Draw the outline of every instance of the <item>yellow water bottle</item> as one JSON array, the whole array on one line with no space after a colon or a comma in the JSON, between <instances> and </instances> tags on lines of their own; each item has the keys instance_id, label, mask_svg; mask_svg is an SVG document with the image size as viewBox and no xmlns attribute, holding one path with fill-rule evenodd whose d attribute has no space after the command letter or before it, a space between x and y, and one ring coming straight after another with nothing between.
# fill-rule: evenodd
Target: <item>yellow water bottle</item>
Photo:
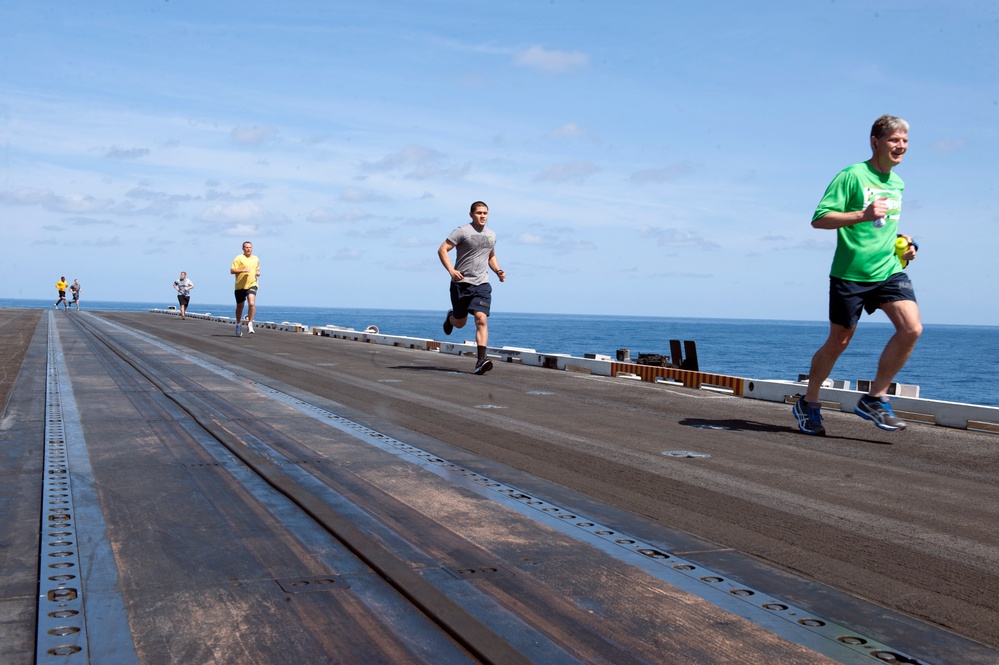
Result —
<instances>
[{"instance_id":1,"label":"yellow water bottle","mask_svg":"<svg viewBox=\"0 0 999 665\"><path fill-rule=\"evenodd\" d=\"M903 268L907 268L908 261L902 258L909 246L909 242L903 237L898 237L895 242L895 253L899 260Z\"/></svg>"}]
</instances>

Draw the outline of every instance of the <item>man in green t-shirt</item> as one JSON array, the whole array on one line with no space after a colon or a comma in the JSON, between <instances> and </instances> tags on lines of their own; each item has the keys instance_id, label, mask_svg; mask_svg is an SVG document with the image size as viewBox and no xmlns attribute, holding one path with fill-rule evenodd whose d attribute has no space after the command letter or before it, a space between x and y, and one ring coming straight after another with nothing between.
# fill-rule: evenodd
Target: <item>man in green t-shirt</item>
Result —
<instances>
[{"instance_id":1,"label":"man in green t-shirt","mask_svg":"<svg viewBox=\"0 0 999 665\"><path fill-rule=\"evenodd\" d=\"M854 412L884 430L897 431L905 428L906 423L894 414L886 394L891 382L907 361L922 331L918 307L910 279L903 271L904 265L915 258L918 247L909 236L897 232L904 183L892 170L901 163L908 146L908 122L885 114L873 124L870 140L873 154L869 160L848 167L839 173L828 187L814 214L811 224L815 228L837 230L837 245L830 273L829 313L831 334L812 358L807 391L792 407L800 430L806 434L824 435L819 397L820 386L829 376L837 359L851 342L862 312L884 311L896 330L883 351L869 393L860 398ZM901 256L896 254L896 240L903 237L909 245Z\"/></svg>"}]
</instances>

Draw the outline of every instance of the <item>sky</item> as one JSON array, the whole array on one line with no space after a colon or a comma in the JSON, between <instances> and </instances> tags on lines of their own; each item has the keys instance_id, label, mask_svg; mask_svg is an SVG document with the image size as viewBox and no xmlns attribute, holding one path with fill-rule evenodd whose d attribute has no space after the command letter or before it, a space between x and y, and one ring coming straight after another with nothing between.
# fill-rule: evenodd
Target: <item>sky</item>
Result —
<instances>
[{"instance_id":1,"label":"sky","mask_svg":"<svg viewBox=\"0 0 999 665\"><path fill-rule=\"evenodd\" d=\"M247 239L262 263L258 309L266 319L266 305L447 310L449 280L436 251L477 199L488 203L505 283L494 282L493 313L514 312L804 320L826 321L828 278L836 232L812 229L810 218L830 179L844 167L868 159L870 124L886 112L910 122L909 151L896 171L907 183L899 229L919 241L921 254L909 267L925 323L999 325L995 248L999 245L999 5L993 1L849 0L765 3L559 0L288 0L2 0L0 15L0 298L53 298L60 275L83 284L85 300L174 302L173 282L183 269L195 284L191 304L232 302L231 262Z\"/></svg>"}]
</instances>

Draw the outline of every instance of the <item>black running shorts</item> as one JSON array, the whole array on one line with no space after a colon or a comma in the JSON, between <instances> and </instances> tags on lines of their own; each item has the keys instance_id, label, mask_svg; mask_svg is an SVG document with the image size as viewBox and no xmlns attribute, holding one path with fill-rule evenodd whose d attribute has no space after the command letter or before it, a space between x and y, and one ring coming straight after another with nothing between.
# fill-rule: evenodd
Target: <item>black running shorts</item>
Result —
<instances>
[{"instance_id":1,"label":"black running shorts","mask_svg":"<svg viewBox=\"0 0 999 665\"><path fill-rule=\"evenodd\" d=\"M257 292L257 286L253 286L248 289L238 289L234 291L235 299L237 304L245 302L249 294L253 294L255 296Z\"/></svg>"},{"instance_id":2,"label":"black running shorts","mask_svg":"<svg viewBox=\"0 0 999 665\"><path fill-rule=\"evenodd\" d=\"M462 319L467 317L469 311L479 311L488 316L490 312L491 300L491 286L488 282L477 285L451 281L450 294L454 319Z\"/></svg>"},{"instance_id":3,"label":"black running shorts","mask_svg":"<svg viewBox=\"0 0 999 665\"><path fill-rule=\"evenodd\" d=\"M884 304L891 302L909 300L915 302L916 298L910 278L902 271L881 282L856 282L830 277L829 318L832 323L851 329L857 324L863 311L872 314Z\"/></svg>"}]
</instances>

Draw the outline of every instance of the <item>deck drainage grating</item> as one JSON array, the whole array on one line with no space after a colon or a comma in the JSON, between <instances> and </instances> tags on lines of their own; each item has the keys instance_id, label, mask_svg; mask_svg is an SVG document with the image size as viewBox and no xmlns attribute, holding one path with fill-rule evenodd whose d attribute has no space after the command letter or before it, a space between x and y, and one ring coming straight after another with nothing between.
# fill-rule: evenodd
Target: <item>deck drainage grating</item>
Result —
<instances>
[{"instance_id":1,"label":"deck drainage grating","mask_svg":"<svg viewBox=\"0 0 999 665\"><path fill-rule=\"evenodd\" d=\"M59 374L56 370L57 363L54 326L49 326L44 436L43 493L49 500L43 504L40 514L42 556L39 563L39 584L36 644L36 663L64 662L69 663L89 663L82 587L75 571L81 570L77 548L71 478L66 450L65 432Z\"/></svg>"}]
</instances>

